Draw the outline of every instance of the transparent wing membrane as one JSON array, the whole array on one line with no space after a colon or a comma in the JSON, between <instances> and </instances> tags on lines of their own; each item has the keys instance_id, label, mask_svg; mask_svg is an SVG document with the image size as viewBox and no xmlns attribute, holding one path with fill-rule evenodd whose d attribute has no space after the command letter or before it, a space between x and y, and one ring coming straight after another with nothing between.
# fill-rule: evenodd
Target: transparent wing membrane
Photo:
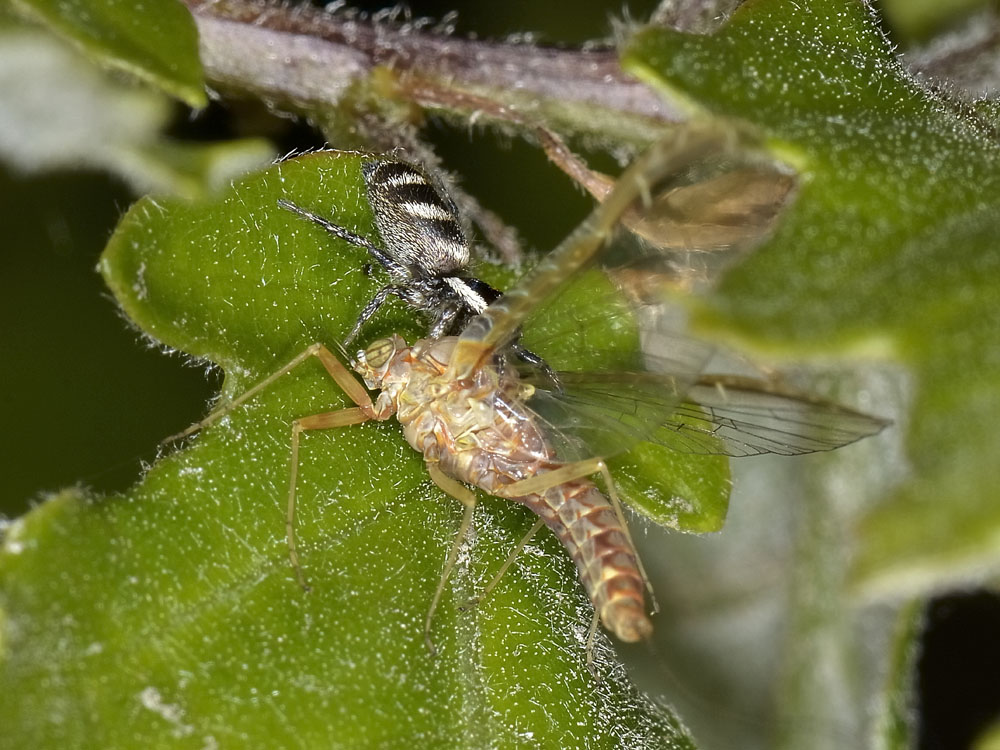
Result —
<instances>
[{"instance_id":1,"label":"transparent wing membrane","mask_svg":"<svg viewBox=\"0 0 1000 750\"><path fill-rule=\"evenodd\" d=\"M528 370L523 377L536 388L527 403L560 459L569 461L618 454L645 440L685 453L747 456L768 453L792 455L833 449L881 431L887 422L763 379L726 375L702 375L715 348L669 331L655 331L666 355L655 356L661 374L645 371L639 342L640 330L621 293L608 282L595 281L580 270L599 255L606 266L622 259L603 252L612 229L627 213L657 224L656 235L670 234L663 228L684 226L689 195L727 195L730 203L696 211L697 222L686 227L712 246L740 240L740 221L749 221L754 240L761 238L792 189L792 180L774 182L762 175L781 173L753 135L729 125L711 124L683 128L671 139L659 142L629 167L586 221L511 290L471 321L460 336L451 360L451 375L464 378L501 348L523 324L526 343L559 371L557 384ZM734 184L749 188L762 182L770 190L762 196L734 199ZM628 262L614 274L619 286L635 277ZM658 296L628 289L632 301ZM585 371L563 372L563 360ZM671 257L660 248L660 259ZM697 230L702 223L713 231Z\"/></svg>"},{"instance_id":2,"label":"transparent wing membrane","mask_svg":"<svg viewBox=\"0 0 1000 750\"><path fill-rule=\"evenodd\" d=\"M578 460L594 456L608 457L627 450L639 441L655 441L662 427L682 403L715 350L711 346L691 339L680 339L668 363L669 374L636 372L558 372L559 390L537 389L527 403L548 433L558 455L565 460Z\"/></svg>"},{"instance_id":3,"label":"transparent wing membrane","mask_svg":"<svg viewBox=\"0 0 1000 750\"><path fill-rule=\"evenodd\" d=\"M888 422L811 395L777 386L770 382L735 376L713 376L702 377L688 392L688 399L663 424L652 440L679 451L693 453L723 453L730 456L747 456L767 453L790 455L832 450L880 432Z\"/></svg>"},{"instance_id":4,"label":"transparent wing membrane","mask_svg":"<svg viewBox=\"0 0 1000 750\"><path fill-rule=\"evenodd\" d=\"M889 423L812 395L778 387L768 381L725 375L706 375L691 383L674 375L624 372L616 373L559 373L565 392L537 392L528 404L553 436L560 457L565 449L568 461L587 455L613 456L640 442L654 442L683 453L724 455L741 457L764 454L793 455L832 450L879 432Z\"/></svg>"}]
</instances>

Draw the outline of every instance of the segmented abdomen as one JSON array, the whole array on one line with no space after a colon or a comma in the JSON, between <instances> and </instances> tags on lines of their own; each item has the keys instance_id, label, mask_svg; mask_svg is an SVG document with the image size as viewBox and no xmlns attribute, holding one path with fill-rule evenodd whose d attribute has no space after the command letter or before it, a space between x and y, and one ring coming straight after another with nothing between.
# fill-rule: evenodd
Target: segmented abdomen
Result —
<instances>
[{"instance_id":1,"label":"segmented abdomen","mask_svg":"<svg viewBox=\"0 0 1000 750\"><path fill-rule=\"evenodd\" d=\"M450 476L476 486L494 495L520 479L537 476L560 466L539 430L524 413L499 413L482 405L507 403L495 397L495 389L480 393L475 388L455 390L442 399L420 400L418 387L409 392L409 398L401 398L398 415L408 442ZM645 612L643 579L629 538L611 504L589 480L572 480L549 488L543 492L510 498L535 512L563 543L578 568L579 575L604 625L623 641L632 642L648 637L653 628Z\"/></svg>"},{"instance_id":2,"label":"segmented abdomen","mask_svg":"<svg viewBox=\"0 0 1000 750\"><path fill-rule=\"evenodd\" d=\"M611 504L590 482L575 481L552 487L542 494L515 498L541 517L564 544L578 568L579 575L603 623L623 641L634 642L648 637L652 631L652 625L645 612L644 585L637 561L628 538Z\"/></svg>"}]
</instances>

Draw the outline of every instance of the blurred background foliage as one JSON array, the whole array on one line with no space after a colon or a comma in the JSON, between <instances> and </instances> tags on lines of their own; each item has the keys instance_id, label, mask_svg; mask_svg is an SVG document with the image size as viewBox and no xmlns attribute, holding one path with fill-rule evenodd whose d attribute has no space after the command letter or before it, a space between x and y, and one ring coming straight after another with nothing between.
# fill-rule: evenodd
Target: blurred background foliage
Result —
<instances>
[{"instance_id":1,"label":"blurred background foliage","mask_svg":"<svg viewBox=\"0 0 1000 750\"><path fill-rule=\"evenodd\" d=\"M0 381L3 385L0 447L6 479L0 498L0 514L16 518L50 492L78 484L103 493L125 489L139 478L142 464L154 460L158 441L199 418L218 385L218 378L147 345L119 313L95 270L97 259L120 216L142 191L137 181L90 166L31 170L32 147L7 144L0 168L0 210L7 240L0 273ZM518 229L526 247L541 250L552 247L586 212L592 202L552 168L538 149L508 137L476 133L431 118L421 132L467 191ZM1000 672L1000 651L986 646L1000 630L1000 607L991 595L972 593L940 600L927 613L929 628L922 657L923 747L967 747L1000 707L1000 688L981 676ZM540 41L571 45L610 37L610 16L621 17L620 3L568 1L411 3L414 14L439 18L457 9L456 33L491 39L532 31ZM324 143L323 137L305 124L268 115L260 109L215 103L196 113L179 102L162 115L169 142L210 146L237 137L246 138L241 154L201 154L190 159L264 163L273 155ZM980 0L925 1L885 0L877 5L890 36L903 52L931 44L992 5ZM685 678L673 686L695 706L711 706L712 673L694 688ZM656 9L657 2L631 0L626 7L632 18L643 20ZM181 193L186 183L181 171L160 178ZM695 652L689 656L692 672L703 666ZM383 3L352 3L376 11ZM132 167L132 175L152 172ZM5 127L0 100L0 131ZM0 89L0 99L14 91Z\"/></svg>"}]
</instances>

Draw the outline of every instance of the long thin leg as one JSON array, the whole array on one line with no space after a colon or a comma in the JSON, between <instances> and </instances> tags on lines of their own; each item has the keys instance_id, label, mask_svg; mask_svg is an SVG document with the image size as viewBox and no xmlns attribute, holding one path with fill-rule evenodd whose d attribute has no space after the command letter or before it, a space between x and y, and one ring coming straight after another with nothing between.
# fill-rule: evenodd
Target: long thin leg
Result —
<instances>
[{"instance_id":1,"label":"long thin leg","mask_svg":"<svg viewBox=\"0 0 1000 750\"><path fill-rule=\"evenodd\" d=\"M455 322L458 316L461 311L454 306L443 306L438 312L436 317L432 324L428 336L433 339L439 338L445 335Z\"/></svg>"},{"instance_id":2,"label":"long thin leg","mask_svg":"<svg viewBox=\"0 0 1000 750\"><path fill-rule=\"evenodd\" d=\"M188 436L205 428L254 397L259 393L269 387L282 376L293 370L311 357L317 357L337 384L356 405L363 410L372 411L372 400L355 375L348 370L326 347L319 343L315 343L297 355L285 365L231 401L218 407L203 419L181 432L164 439L161 443L169 443ZM369 415L374 418L374 412Z\"/></svg>"},{"instance_id":3,"label":"long thin leg","mask_svg":"<svg viewBox=\"0 0 1000 750\"><path fill-rule=\"evenodd\" d=\"M296 493L299 461L299 436L303 431L326 429L362 423L370 419L385 418L375 412L370 396L355 376L349 371L321 344L316 343L304 351L305 356L313 355L318 357L326 370L339 386L357 406L304 417L293 421L292 428L289 491L286 518L286 538L289 550L289 558L300 586L308 592L309 588L302 571L298 556L294 526ZM280 371L255 388L259 389L284 373Z\"/></svg>"},{"instance_id":4,"label":"long thin leg","mask_svg":"<svg viewBox=\"0 0 1000 750\"><path fill-rule=\"evenodd\" d=\"M542 493L551 488L567 482L588 477L602 471L603 460L598 457L575 462L562 464L555 469L538 473L532 476L504 486L496 488L492 491L494 495L505 498L519 497L527 494Z\"/></svg>"},{"instance_id":5,"label":"long thin leg","mask_svg":"<svg viewBox=\"0 0 1000 750\"><path fill-rule=\"evenodd\" d=\"M464 609L476 606L482 602L498 584L508 569L513 564L524 548L542 527L544 523L543 519L539 518L533 525L511 552L494 577L477 597L469 601L463 608Z\"/></svg>"},{"instance_id":6,"label":"long thin leg","mask_svg":"<svg viewBox=\"0 0 1000 750\"><path fill-rule=\"evenodd\" d=\"M659 613L659 608L652 585L639 555L624 514L614 481L606 464L600 460L600 470L605 481L607 491L613 507L635 556L637 565L650 598L651 607L654 613Z\"/></svg>"},{"instance_id":7,"label":"long thin leg","mask_svg":"<svg viewBox=\"0 0 1000 750\"><path fill-rule=\"evenodd\" d=\"M288 544L290 561L300 585L305 589L309 589L299 562L294 527L296 493L299 459L299 437L302 431L323 429L358 424L371 419L386 418L376 413L370 396L355 376L323 344L317 343L307 348L283 366L232 401L218 408L186 430L163 441L168 442L197 432L246 402L271 385L283 375L294 369L311 357L317 357L330 376L345 393L358 406L304 417L292 422L290 481L286 518L286 539Z\"/></svg>"},{"instance_id":8,"label":"long thin leg","mask_svg":"<svg viewBox=\"0 0 1000 750\"><path fill-rule=\"evenodd\" d=\"M548 364L543 358L531 351L526 349L516 340L509 347L512 352L522 361L537 368L548 381L551 388L557 391L561 391L562 387L558 375Z\"/></svg>"},{"instance_id":9,"label":"long thin leg","mask_svg":"<svg viewBox=\"0 0 1000 750\"><path fill-rule=\"evenodd\" d=\"M317 214L284 199L279 199L277 203L281 207L317 224L335 236L351 244L365 249L395 278L405 278L410 275L406 266L393 259L386 251L365 238Z\"/></svg>"},{"instance_id":10,"label":"long thin leg","mask_svg":"<svg viewBox=\"0 0 1000 750\"><path fill-rule=\"evenodd\" d=\"M298 583L306 591L311 590L300 567L294 528L297 480L299 460L299 437L302 432L309 430L317 430L359 424L372 418L364 409L358 407L345 409L308 416L293 421L292 428L289 490L286 519L286 538L288 546L290 562L295 572Z\"/></svg>"},{"instance_id":11,"label":"long thin leg","mask_svg":"<svg viewBox=\"0 0 1000 750\"><path fill-rule=\"evenodd\" d=\"M474 493L461 483L444 474L436 463L427 462L426 467L431 478L438 487L456 499L464 505L465 510L459 530L447 558L446 563L426 617L424 634L426 646L432 655L436 655L436 649L433 644L430 634L432 619L444 590L446 583L453 568L456 563L459 552L466 539L473 520L473 515L477 501Z\"/></svg>"},{"instance_id":12,"label":"long thin leg","mask_svg":"<svg viewBox=\"0 0 1000 750\"><path fill-rule=\"evenodd\" d=\"M368 250L375 258L381 262L384 255L384 251L366 238L330 221L326 218L284 199L277 200L279 206L317 224L335 236L351 244Z\"/></svg>"}]
</instances>

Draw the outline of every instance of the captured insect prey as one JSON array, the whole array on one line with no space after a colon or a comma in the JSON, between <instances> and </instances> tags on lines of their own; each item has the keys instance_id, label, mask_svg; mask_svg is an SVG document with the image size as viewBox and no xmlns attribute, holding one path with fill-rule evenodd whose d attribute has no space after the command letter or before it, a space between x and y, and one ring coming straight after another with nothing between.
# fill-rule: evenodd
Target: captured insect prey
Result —
<instances>
[{"instance_id":1,"label":"captured insect prey","mask_svg":"<svg viewBox=\"0 0 1000 750\"><path fill-rule=\"evenodd\" d=\"M429 334L433 339L456 332L472 317L500 297L501 293L489 284L466 273L470 260L470 246L459 219L457 206L444 189L416 165L386 157L363 159L361 169L368 199L384 247L379 247L369 240L289 201L280 200L279 205L319 225L338 238L367 250L389 274L389 284L381 288L361 312L354 326L342 343L348 345L357 337L361 329L390 296L396 296L414 309L428 314L431 319ZM508 347L520 360L551 373L541 358L520 346L515 332Z\"/></svg>"},{"instance_id":2,"label":"captured insect prey","mask_svg":"<svg viewBox=\"0 0 1000 750\"><path fill-rule=\"evenodd\" d=\"M545 525L554 532L570 555L595 611L586 646L587 664L591 666L595 631L600 622L624 642L648 638L653 628L646 606L649 584L631 538L605 458L647 440L684 452L733 455L772 453L790 455L833 449L879 432L888 423L836 404L752 379L702 374L713 347L697 342L677 343L668 373L558 373L560 387L548 389L527 384L517 370L497 364L527 318L600 253L621 215L659 189L675 186L692 168L721 156L736 164L771 159L754 135L725 123L681 127L670 138L655 144L628 169L586 220L514 288L479 308L449 286L467 260L466 246L450 202L433 189L420 172L400 162L364 161L363 170L386 250L287 203L282 204L369 251L389 272L392 282L366 308L352 335L390 293L434 314L433 334L410 345L396 334L369 344L350 364L368 388L381 392L374 400L356 376L321 343L314 344L258 384L187 430L189 435L242 404L309 359L316 358L355 405L345 409L297 418L292 422L287 534L290 560L301 584L305 585L293 531L302 432L396 418L408 443L423 454L430 480L464 506L464 514L425 619L424 637L431 652L433 617L472 522L477 496L467 485L526 506L539 518L481 594L485 597L531 537ZM442 335L458 321L464 323L459 336ZM604 479L603 493L590 478L598 473Z\"/></svg>"}]
</instances>

